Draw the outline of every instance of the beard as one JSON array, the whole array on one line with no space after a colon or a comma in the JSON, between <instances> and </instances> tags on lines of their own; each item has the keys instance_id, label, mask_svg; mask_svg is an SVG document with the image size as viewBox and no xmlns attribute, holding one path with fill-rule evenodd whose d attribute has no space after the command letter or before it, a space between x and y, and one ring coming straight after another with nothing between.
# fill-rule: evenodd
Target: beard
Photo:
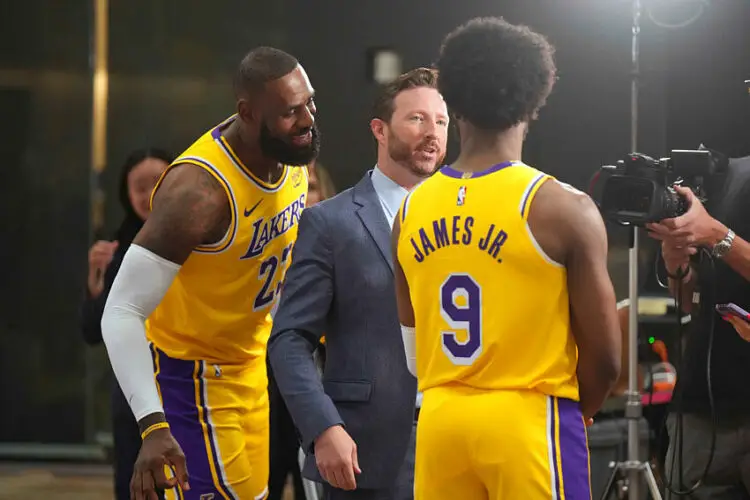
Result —
<instances>
[{"instance_id":1,"label":"beard","mask_svg":"<svg viewBox=\"0 0 750 500\"><path fill-rule=\"evenodd\" d=\"M414 175L421 178L427 178L434 174L442 163L445 156L444 152L438 150L438 156L433 160L420 158L418 151L435 143L430 140L425 140L413 147L400 139L390 129L388 144L388 154L393 160L406 168Z\"/></svg>"},{"instance_id":2,"label":"beard","mask_svg":"<svg viewBox=\"0 0 750 500\"><path fill-rule=\"evenodd\" d=\"M259 140L262 153L266 156L274 159L283 165L302 166L307 165L317 158L320 147L320 136L316 123L309 129L303 131L298 135L304 135L309 131L313 135L310 144L300 146L292 144L288 137L279 137L274 135L264 122L260 128L260 136Z\"/></svg>"}]
</instances>

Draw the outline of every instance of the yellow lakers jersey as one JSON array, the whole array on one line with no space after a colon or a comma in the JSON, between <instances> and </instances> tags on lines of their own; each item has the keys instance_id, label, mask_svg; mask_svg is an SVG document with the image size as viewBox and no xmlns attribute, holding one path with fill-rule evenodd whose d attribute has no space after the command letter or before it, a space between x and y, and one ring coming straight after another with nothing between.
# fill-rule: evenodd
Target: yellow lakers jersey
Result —
<instances>
[{"instance_id":1,"label":"yellow lakers jersey","mask_svg":"<svg viewBox=\"0 0 750 500\"><path fill-rule=\"evenodd\" d=\"M204 169L222 185L230 202L231 222L225 237L214 245L196 248L181 268L165 297L147 321L148 339L170 357L219 363L242 363L254 358L265 361L266 347L272 324L269 313L275 302L288 266L308 188L307 168L286 166L278 182L270 184L259 179L241 162L221 133L232 117L201 137L173 162L172 166L188 163ZM153 191L158 190L161 179Z\"/></svg>"},{"instance_id":2,"label":"yellow lakers jersey","mask_svg":"<svg viewBox=\"0 0 750 500\"><path fill-rule=\"evenodd\" d=\"M510 162L494 166L482 172L464 174L447 166L416 188L404 201L399 216L401 226L397 249L398 260L407 279L415 316L417 376L420 390L455 384L490 390L535 390L554 396L578 400L577 353L569 322L569 306L565 268L545 255L531 233L527 221L530 205L539 187L551 177L521 163Z\"/></svg>"}]
</instances>

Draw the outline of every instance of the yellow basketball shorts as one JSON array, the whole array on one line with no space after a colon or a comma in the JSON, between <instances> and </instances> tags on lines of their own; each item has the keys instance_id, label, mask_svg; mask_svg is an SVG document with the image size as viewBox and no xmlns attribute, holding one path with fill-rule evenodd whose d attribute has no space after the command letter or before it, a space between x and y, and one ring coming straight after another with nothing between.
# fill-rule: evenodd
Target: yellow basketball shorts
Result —
<instances>
[{"instance_id":1,"label":"yellow basketball shorts","mask_svg":"<svg viewBox=\"0 0 750 500\"><path fill-rule=\"evenodd\" d=\"M589 456L585 426L578 402L548 396L532 391L479 391L467 388L429 388L424 394L417 430L415 474L415 500L484 499L491 500L549 500L591 500Z\"/></svg>"},{"instance_id":2,"label":"yellow basketball shorts","mask_svg":"<svg viewBox=\"0 0 750 500\"><path fill-rule=\"evenodd\" d=\"M247 365L216 365L200 361L174 359L152 345L152 352L157 387L171 431L185 454L191 490L183 492L179 487L164 493L167 499L184 500L256 500L266 498L269 469L269 407L265 361Z\"/></svg>"}]
</instances>

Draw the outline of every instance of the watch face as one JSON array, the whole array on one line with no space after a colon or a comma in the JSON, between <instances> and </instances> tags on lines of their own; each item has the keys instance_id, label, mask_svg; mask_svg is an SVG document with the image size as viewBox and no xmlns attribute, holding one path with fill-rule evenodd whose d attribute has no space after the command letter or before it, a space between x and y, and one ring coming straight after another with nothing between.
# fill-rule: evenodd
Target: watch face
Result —
<instances>
[{"instance_id":1,"label":"watch face","mask_svg":"<svg viewBox=\"0 0 750 500\"><path fill-rule=\"evenodd\" d=\"M727 252L729 248L729 244L727 242L723 241L719 243L714 247L714 249L713 254L717 257L723 257L723 255Z\"/></svg>"}]
</instances>

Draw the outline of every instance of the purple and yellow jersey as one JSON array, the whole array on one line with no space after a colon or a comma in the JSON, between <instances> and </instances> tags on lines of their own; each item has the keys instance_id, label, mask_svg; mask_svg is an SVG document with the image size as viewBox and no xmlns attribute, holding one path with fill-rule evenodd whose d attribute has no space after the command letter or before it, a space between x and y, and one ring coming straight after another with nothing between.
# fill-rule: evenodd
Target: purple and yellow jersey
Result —
<instances>
[{"instance_id":1,"label":"purple and yellow jersey","mask_svg":"<svg viewBox=\"0 0 750 500\"><path fill-rule=\"evenodd\" d=\"M443 385L464 385L479 389L536 390L547 395L578 400L577 350L570 326L566 270L543 252L531 232L527 222L530 206L539 187L551 177L521 163L510 162L492 167L482 172L463 174L447 166L425 181L406 198L399 214L401 227L398 245L398 258L407 280L415 316L417 375L421 392Z\"/></svg>"},{"instance_id":2,"label":"purple and yellow jersey","mask_svg":"<svg viewBox=\"0 0 750 500\"><path fill-rule=\"evenodd\" d=\"M259 179L239 159L222 135L222 131L232 118L207 132L174 161L171 167L187 163L200 167L213 176L224 188L231 207L231 223L225 236L214 244L196 248L181 268L175 280L162 301L147 321L147 337L160 350L175 359L204 360L210 363L245 363L249 360L257 360L265 365L266 345L273 324L269 313L275 301L289 263L308 189L307 167L286 166L279 180L272 185ZM153 191L159 190L161 179Z\"/></svg>"}]
</instances>

